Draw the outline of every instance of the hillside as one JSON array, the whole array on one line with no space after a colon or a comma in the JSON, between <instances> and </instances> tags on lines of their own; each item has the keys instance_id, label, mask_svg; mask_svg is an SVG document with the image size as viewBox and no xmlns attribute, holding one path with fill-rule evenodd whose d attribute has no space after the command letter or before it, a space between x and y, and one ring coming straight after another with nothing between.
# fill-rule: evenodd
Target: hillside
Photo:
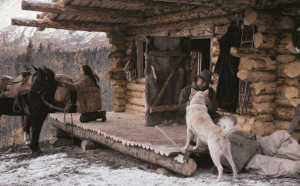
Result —
<instances>
[{"instance_id":1,"label":"hillside","mask_svg":"<svg viewBox=\"0 0 300 186\"><path fill-rule=\"evenodd\" d=\"M28 44L29 39L32 39L35 48L39 47L39 43L46 45L51 44L51 49L56 49L60 48L71 51L83 50L84 49L105 46L109 46L108 40L105 33L101 32L72 31L65 30L47 29L43 31L39 31L34 27L26 27L14 26L10 24L11 17L34 18L41 12L37 12L27 11L21 10L21 0L0 0L0 45L2 51L9 54L24 53ZM39 0L42 1L48 1L46 0Z\"/></svg>"}]
</instances>

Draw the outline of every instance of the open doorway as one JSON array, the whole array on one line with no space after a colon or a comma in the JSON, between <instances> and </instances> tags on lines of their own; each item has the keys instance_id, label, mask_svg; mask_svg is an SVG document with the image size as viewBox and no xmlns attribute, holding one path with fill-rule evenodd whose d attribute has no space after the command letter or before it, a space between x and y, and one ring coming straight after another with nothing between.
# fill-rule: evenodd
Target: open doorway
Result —
<instances>
[{"instance_id":1,"label":"open doorway","mask_svg":"<svg viewBox=\"0 0 300 186\"><path fill-rule=\"evenodd\" d=\"M190 40L191 60L191 66L192 70L191 75L191 81L193 81L195 76L196 75L200 74L201 71L205 69L209 70L210 72L210 57L211 39L209 38L205 38L203 39L194 39Z\"/></svg>"}]
</instances>

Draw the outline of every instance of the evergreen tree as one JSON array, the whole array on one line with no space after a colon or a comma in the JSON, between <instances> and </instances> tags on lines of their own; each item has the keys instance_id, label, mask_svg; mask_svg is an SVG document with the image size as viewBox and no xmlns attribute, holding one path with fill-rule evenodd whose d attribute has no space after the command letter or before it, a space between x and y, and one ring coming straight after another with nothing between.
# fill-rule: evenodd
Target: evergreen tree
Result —
<instances>
[{"instance_id":1,"label":"evergreen tree","mask_svg":"<svg viewBox=\"0 0 300 186\"><path fill-rule=\"evenodd\" d=\"M27 51L24 63L24 68L25 70L29 70L33 63L33 56L34 50L32 41L30 38L29 43L27 47Z\"/></svg>"}]
</instances>

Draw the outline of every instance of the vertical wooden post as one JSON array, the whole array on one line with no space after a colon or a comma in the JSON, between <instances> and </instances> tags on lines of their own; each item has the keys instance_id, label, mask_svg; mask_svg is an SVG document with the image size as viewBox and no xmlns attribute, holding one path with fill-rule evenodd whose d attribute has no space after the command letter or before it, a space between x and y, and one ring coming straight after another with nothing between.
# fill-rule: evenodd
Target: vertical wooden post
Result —
<instances>
[{"instance_id":1,"label":"vertical wooden post","mask_svg":"<svg viewBox=\"0 0 300 186\"><path fill-rule=\"evenodd\" d=\"M144 70L143 65L144 67L143 63L144 65L144 57L143 46L143 42L136 42L137 52L137 64L138 78L144 77Z\"/></svg>"}]
</instances>

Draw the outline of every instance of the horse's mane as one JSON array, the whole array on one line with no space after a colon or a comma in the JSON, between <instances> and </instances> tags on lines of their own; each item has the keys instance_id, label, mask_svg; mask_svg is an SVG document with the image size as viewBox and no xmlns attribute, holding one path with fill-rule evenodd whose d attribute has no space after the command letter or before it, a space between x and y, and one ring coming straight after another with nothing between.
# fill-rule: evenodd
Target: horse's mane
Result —
<instances>
[{"instance_id":1,"label":"horse's mane","mask_svg":"<svg viewBox=\"0 0 300 186\"><path fill-rule=\"evenodd\" d=\"M53 77L54 78L55 73L50 69L46 67L44 67L44 70L46 74L51 76L51 79Z\"/></svg>"}]
</instances>

